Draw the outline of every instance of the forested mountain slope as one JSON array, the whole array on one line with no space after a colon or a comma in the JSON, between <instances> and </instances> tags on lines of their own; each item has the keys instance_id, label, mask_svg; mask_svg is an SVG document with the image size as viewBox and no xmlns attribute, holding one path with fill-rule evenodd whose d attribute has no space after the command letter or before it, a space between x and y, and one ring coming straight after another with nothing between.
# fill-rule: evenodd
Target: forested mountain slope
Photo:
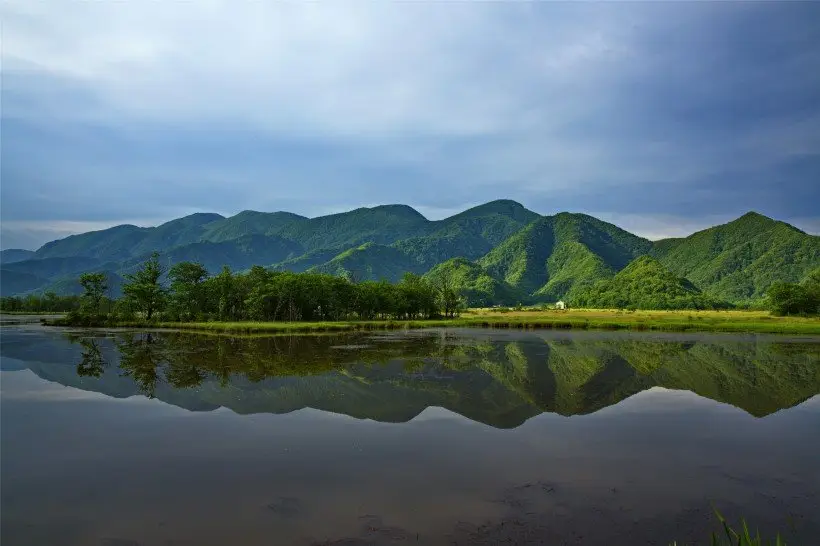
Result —
<instances>
[{"instance_id":1,"label":"forested mountain slope","mask_svg":"<svg viewBox=\"0 0 820 546\"><path fill-rule=\"evenodd\" d=\"M774 220L754 212L750 212L731 222L704 230L685 238L661 240L654 243L651 253L671 271L690 280L707 293L717 297L733 301L752 300L762 298L767 288L775 281L798 282L810 271L820 265L820 237L807 234L788 224Z\"/></svg>"},{"instance_id":2,"label":"forested mountain slope","mask_svg":"<svg viewBox=\"0 0 820 546\"><path fill-rule=\"evenodd\" d=\"M636 257L644 254L651 249L651 242L587 215L566 213L543 217L512 236L478 261L492 275L502 278L512 286L538 300L553 301L599 280L610 277Z\"/></svg>"},{"instance_id":3,"label":"forested mountain slope","mask_svg":"<svg viewBox=\"0 0 820 546\"><path fill-rule=\"evenodd\" d=\"M608 308L659 309L711 309L728 307L726 303L705 295L690 281L671 272L655 259L649 256L640 256L612 278L599 281L576 292L570 300L571 304L577 307Z\"/></svg>"}]
</instances>

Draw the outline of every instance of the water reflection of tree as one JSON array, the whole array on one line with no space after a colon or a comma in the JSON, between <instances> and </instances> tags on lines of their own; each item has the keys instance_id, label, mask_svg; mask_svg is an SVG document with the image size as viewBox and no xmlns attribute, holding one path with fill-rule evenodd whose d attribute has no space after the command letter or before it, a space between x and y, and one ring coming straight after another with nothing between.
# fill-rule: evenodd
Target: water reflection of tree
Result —
<instances>
[{"instance_id":1,"label":"water reflection of tree","mask_svg":"<svg viewBox=\"0 0 820 546\"><path fill-rule=\"evenodd\" d=\"M765 415L820 392L820 344L752 343L735 341L683 342L638 337L578 339L556 339L534 335L512 339L472 339L468 337L424 336L392 337L386 340L374 335L242 337L216 336L165 332L123 335L117 342L123 375L133 379L142 393L153 398L160 380L175 388L193 389L207 381L241 389L272 378L334 374L340 372L365 379L363 384L389 384L400 387L406 395L442 402L457 399L480 413L493 404L493 396L504 398L511 394L533 410L573 415L593 412L654 386L686 390L738 406L755 415ZM78 367L78 374L99 377L106 364L94 340L77 341L83 345L83 361Z\"/></svg>"},{"instance_id":2,"label":"water reflection of tree","mask_svg":"<svg viewBox=\"0 0 820 546\"><path fill-rule=\"evenodd\" d=\"M86 376L98 378L101 377L108 365L102 354L96 339L83 338L76 341L83 347L82 360L77 366L77 374L81 376Z\"/></svg>"},{"instance_id":3,"label":"water reflection of tree","mask_svg":"<svg viewBox=\"0 0 820 546\"><path fill-rule=\"evenodd\" d=\"M160 378L161 365L166 358L167 346L163 337L150 333L120 339L116 344L121 356L120 367L124 376L132 378L141 392L151 399L155 397L157 383Z\"/></svg>"},{"instance_id":4,"label":"water reflection of tree","mask_svg":"<svg viewBox=\"0 0 820 546\"><path fill-rule=\"evenodd\" d=\"M194 388L211 378L225 386L239 377L254 384L275 377L316 375L330 373L351 366L371 366L384 364L393 359L431 358L444 357L452 353L453 348L436 339L408 340L386 344L359 344L348 337L328 336L283 336L258 338L248 337L206 336L171 333L147 333L122 336L115 342L121 357L120 367L124 376L132 378L146 396L155 396L157 382L164 380L174 388Z\"/></svg>"}]
</instances>

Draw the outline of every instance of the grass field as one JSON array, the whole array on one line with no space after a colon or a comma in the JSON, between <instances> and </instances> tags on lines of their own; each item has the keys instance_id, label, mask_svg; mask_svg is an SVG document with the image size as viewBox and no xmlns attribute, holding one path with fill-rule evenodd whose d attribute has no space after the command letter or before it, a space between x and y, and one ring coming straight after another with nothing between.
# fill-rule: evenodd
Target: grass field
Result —
<instances>
[{"instance_id":1,"label":"grass field","mask_svg":"<svg viewBox=\"0 0 820 546\"><path fill-rule=\"evenodd\" d=\"M562 311L526 310L504 312L496 309L471 309L454 319L403 321L386 320L382 321L310 322L191 322L187 323L169 322L165 323L121 322L109 326L124 327L148 327L228 333L286 333L410 329L441 327L472 327L518 329L585 329L663 331L696 331L806 334L820 335L820 318L794 317L776 317L761 311L630 311L577 309ZM52 321L52 325L61 325L59 321Z\"/></svg>"}]
</instances>

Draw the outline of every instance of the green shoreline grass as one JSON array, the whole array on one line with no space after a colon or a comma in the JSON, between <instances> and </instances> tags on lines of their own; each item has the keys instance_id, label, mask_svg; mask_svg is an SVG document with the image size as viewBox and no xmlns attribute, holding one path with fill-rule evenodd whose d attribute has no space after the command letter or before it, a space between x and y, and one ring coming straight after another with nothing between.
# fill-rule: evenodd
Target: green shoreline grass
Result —
<instances>
[{"instance_id":1,"label":"green shoreline grass","mask_svg":"<svg viewBox=\"0 0 820 546\"><path fill-rule=\"evenodd\" d=\"M820 318L775 317L759 312L718 312L710 311L696 312L678 311L632 312L577 310L563 312L527 311L504 313L482 310L472 310L460 318L435 320L392 320L325 322L157 322L139 321L104 323L99 326L118 328L155 328L225 333L299 333L417 329L443 327L466 327L533 330L537 329L626 330L642 331L768 333L820 335ZM55 326L75 326L58 319L44 324Z\"/></svg>"}]
</instances>

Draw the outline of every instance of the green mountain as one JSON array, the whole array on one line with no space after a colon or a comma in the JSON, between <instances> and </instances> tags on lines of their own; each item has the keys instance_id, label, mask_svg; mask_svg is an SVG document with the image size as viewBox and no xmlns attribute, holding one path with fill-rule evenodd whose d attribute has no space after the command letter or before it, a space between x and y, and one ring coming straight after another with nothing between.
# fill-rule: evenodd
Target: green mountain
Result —
<instances>
[{"instance_id":1,"label":"green mountain","mask_svg":"<svg viewBox=\"0 0 820 546\"><path fill-rule=\"evenodd\" d=\"M345 250L342 248L332 248L330 249L322 249L309 251L302 255L297 257L284 260L274 264L270 268L277 271L282 271L303 272L315 266L319 266L334 259Z\"/></svg>"},{"instance_id":2,"label":"green mountain","mask_svg":"<svg viewBox=\"0 0 820 546\"><path fill-rule=\"evenodd\" d=\"M755 300L764 297L767 289L775 281L798 282L811 270L820 265L820 237L807 234L791 225L751 212L729 223L704 230L685 238L661 240L654 243L651 253L664 265L677 275L686 277L710 295L731 301Z\"/></svg>"},{"instance_id":3,"label":"green mountain","mask_svg":"<svg viewBox=\"0 0 820 546\"><path fill-rule=\"evenodd\" d=\"M508 305L515 305L524 299L523 295L509 284L492 276L479 265L464 258L454 258L437 265L423 276L435 282L443 276L452 279L465 299L468 306L473 307L487 307L495 304Z\"/></svg>"},{"instance_id":4,"label":"green mountain","mask_svg":"<svg viewBox=\"0 0 820 546\"><path fill-rule=\"evenodd\" d=\"M503 280L517 289L525 293L532 293L547 282L546 267L546 261L552 252L554 244L553 226L552 218L544 217L530 224L510 237L481 258L478 262L490 275Z\"/></svg>"},{"instance_id":5,"label":"green mountain","mask_svg":"<svg viewBox=\"0 0 820 546\"><path fill-rule=\"evenodd\" d=\"M72 257L92 257L104 261L125 259L133 255L132 250L144 239L146 229L131 225L121 225L107 229L74 235L47 243L35 252L35 258Z\"/></svg>"},{"instance_id":6,"label":"green mountain","mask_svg":"<svg viewBox=\"0 0 820 546\"><path fill-rule=\"evenodd\" d=\"M290 225L309 221L309 218L286 212L277 212L269 213L245 210L229 218L223 218L208 224L202 239L216 243L228 241L252 234L265 235L274 234Z\"/></svg>"},{"instance_id":7,"label":"green mountain","mask_svg":"<svg viewBox=\"0 0 820 546\"><path fill-rule=\"evenodd\" d=\"M15 271L33 274L45 279L55 278L67 275L76 274L101 267L104 263L99 260L91 257L60 257L37 259L32 259L3 265L3 269L7 271Z\"/></svg>"},{"instance_id":8,"label":"green mountain","mask_svg":"<svg viewBox=\"0 0 820 546\"><path fill-rule=\"evenodd\" d=\"M10 272L3 294L17 294L54 288L65 289L67 278L87 271L104 270L118 277L134 270L153 250L161 253L163 265L169 266L182 260L199 261L214 273L226 265L238 271L258 264L275 270L302 271L311 270L368 279L398 280L404 272L426 273L443 264L436 275L447 273L458 276L471 300L493 303L572 300L601 280L611 279L637 257L651 255L676 276L687 279L708 298L736 303L760 302L774 281L799 282L809 271L820 266L820 237L809 235L785 223L751 213L725 225L708 229L684 238L652 242L585 214L562 213L543 217L510 200L496 200L432 222L407 205L384 205L313 218L290 213L245 211L228 218L215 214L197 213L154 227L122 226L76 235L48 243L32 254L22 251L3 251L2 268ZM486 299L494 293L503 298L497 301Z\"/></svg>"},{"instance_id":9,"label":"green mountain","mask_svg":"<svg viewBox=\"0 0 820 546\"><path fill-rule=\"evenodd\" d=\"M234 270L244 270L256 265L266 265L289 259L302 254L303 250L301 246L293 241L276 236L268 236L256 234L242 236L230 241L216 242L204 241L171 248L160 252L160 262L169 265L185 261L199 262L212 274L218 273L225 265ZM132 270L139 266L149 257L149 253L123 262L123 270Z\"/></svg>"},{"instance_id":10,"label":"green mountain","mask_svg":"<svg viewBox=\"0 0 820 546\"><path fill-rule=\"evenodd\" d=\"M419 274L424 270L423 266L403 252L392 247L368 242L358 247L346 250L323 264L310 268L308 271L348 277L357 281L374 280L386 280L390 282L398 282L406 272Z\"/></svg>"},{"instance_id":11,"label":"green mountain","mask_svg":"<svg viewBox=\"0 0 820 546\"><path fill-rule=\"evenodd\" d=\"M34 290L47 284L49 280L31 273L19 271L10 270L3 268L0 271L0 296L4 297L21 294Z\"/></svg>"},{"instance_id":12,"label":"green mountain","mask_svg":"<svg viewBox=\"0 0 820 546\"><path fill-rule=\"evenodd\" d=\"M643 256L638 258L610 279L602 280L575 292L570 301L571 305L578 307L609 308L664 309L711 309L729 307L726 303L705 295L690 281L671 272L655 259L649 256Z\"/></svg>"},{"instance_id":13,"label":"green mountain","mask_svg":"<svg viewBox=\"0 0 820 546\"><path fill-rule=\"evenodd\" d=\"M533 293L537 299L547 301L556 301L562 298L567 298L598 280L608 278L613 275L613 269L599 256L582 243L574 241L568 241L558 245L548 259L546 270L548 277L547 283Z\"/></svg>"},{"instance_id":14,"label":"green mountain","mask_svg":"<svg viewBox=\"0 0 820 546\"><path fill-rule=\"evenodd\" d=\"M79 275L76 274L62 276L47 280L46 282L32 289L27 290L25 293L40 293L53 292L59 295L81 295L85 292L79 282ZM125 281L121 275L116 272L109 269L94 269L95 272L101 272L105 273L108 286L107 295L111 297L120 297L122 294L122 286Z\"/></svg>"},{"instance_id":15,"label":"green mountain","mask_svg":"<svg viewBox=\"0 0 820 546\"><path fill-rule=\"evenodd\" d=\"M213 213L197 213L167 222L159 226L151 228L145 228L142 240L131 249L131 255L149 254L155 250L163 250L197 242L203 239L203 235L211 224L224 219L221 215Z\"/></svg>"},{"instance_id":16,"label":"green mountain","mask_svg":"<svg viewBox=\"0 0 820 546\"><path fill-rule=\"evenodd\" d=\"M510 200L497 200L467 210L449 218L435 222L431 222L425 235L399 240L393 246L411 256L428 269L451 258L460 257L474 260L489 252L494 247L530 223L538 219L539 215Z\"/></svg>"},{"instance_id":17,"label":"green mountain","mask_svg":"<svg viewBox=\"0 0 820 546\"><path fill-rule=\"evenodd\" d=\"M401 238L412 236L422 232L430 222L414 209L405 205L384 205L370 208L361 208L347 212L314 218L304 222L292 223L274 232L278 235L298 242L308 250L345 246L349 247L358 246L368 242L387 245Z\"/></svg>"},{"instance_id":18,"label":"green mountain","mask_svg":"<svg viewBox=\"0 0 820 546\"><path fill-rule=\"evenodd\" d=\"M479 260L480 264L491 274L504 280L514 287L530 295L537 300L555 300L604 278L610 277L633 259L649 251L652 242L631 234L613 225L582 214L561 213L551 217L543 217L516 233Z\"/></svg>"}]
</instances>

